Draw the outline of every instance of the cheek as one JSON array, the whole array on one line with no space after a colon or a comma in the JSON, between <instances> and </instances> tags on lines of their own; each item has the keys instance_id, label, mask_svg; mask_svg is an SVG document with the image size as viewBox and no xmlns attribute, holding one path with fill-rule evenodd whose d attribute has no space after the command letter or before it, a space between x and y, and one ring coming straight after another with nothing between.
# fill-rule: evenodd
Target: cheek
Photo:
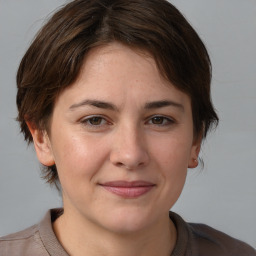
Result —
<instances>
[{"instance_id":1,"label":"cheek","mask_svg":"<svg viewBox=\"0 0 256 256\"><path fill-rule=\"evenodd\" d=\"M188 161L190 153L191 146L184 140L177 138L169 137L159 141L154 148L154 153L153 153L155 160L154 162L156 163L155 169L157 169L160 176L160 187L158 199L163 208L167 210L171 209L175 203L178 199L183 189L185 182L187 174Z\"/></svg>"},{"instance_id":2,"label":"cheek","mask_svg":"<svg viewBox=\"0 0 256 256\"><path fill-rule=\"evenodd\" d=\"M177 169L179 170L183 169L187 169L190 157L192 145L192 139L188 138L184 135L185 136L167 136L164 138L158 138L158 143L155 143L151 146L154 150L154 154L157 159L159 159L163 165L168 166L174 171Z\"/></svg>"},{"instance_id":3,"label":"cheek","mask_svg":"<svg viewBox=\"0 0 256 256\"><path fill-rule=\"evenodd\" d=\"M61 182L64 183L65 181L70 182L70 180L77 180L81 179L86 180L91 179L97 172L104 161L107 155L107 146L100 140L94 139L88 136L82 135L81 134L77 135L68 136L68 134L74 134L74 132L63 132L55 133L55 140L53 143L53 150L57 168ZM103 149L102 145L105 145ZM82 179L86 177L88 179Z\"/></svg>"}]
</instances>

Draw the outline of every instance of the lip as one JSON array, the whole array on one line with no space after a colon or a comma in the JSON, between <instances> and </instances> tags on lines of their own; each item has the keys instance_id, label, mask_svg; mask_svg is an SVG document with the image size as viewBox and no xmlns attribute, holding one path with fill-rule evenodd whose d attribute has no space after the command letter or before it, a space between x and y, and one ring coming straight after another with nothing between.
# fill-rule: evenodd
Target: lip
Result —
<instances>
[{"instance_id":1,"label":"lip","mask_svg":"<svg viewBox=\"0 0 256 256\"><path fill-rule=\"evenodd\" d=\"M137 198L147 193L155 187L155 184L145 181L125 181L119 180L121 181L112 181L100 184L98 184L108 191L116 195L120 196L124 198Z\"/></svg>"}]
</instances>

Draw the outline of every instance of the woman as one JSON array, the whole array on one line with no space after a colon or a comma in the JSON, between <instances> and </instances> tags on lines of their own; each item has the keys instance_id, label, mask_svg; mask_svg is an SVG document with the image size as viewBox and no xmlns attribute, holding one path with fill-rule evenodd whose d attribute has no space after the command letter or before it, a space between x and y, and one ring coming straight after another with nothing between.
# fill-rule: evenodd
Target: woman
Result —
<instances>
[{"instance_id":1,"label":"woman","mask_svg":"<svg viewBox=\"0 0 256 256\"><path fill-rule=\"evenodd\" d=\"M168 211L177 200L183 188L188 168L195 168L198 164L198 158L201 142L206 136L210 128L219 122L210 99L211 66L208 54L198 35L174 6L163 0L129 0L93 1L77 0L68 4L56 13L41 30L23 58L17 74L17 102L19 113L18 119L26 140L33 143L39 160L45 168L45 177L49 183L54 184L61 190L63 199L63 209L50 210L40 224L18 233L0 239L0 253L6 255L256 255L255 250L247 245L205 225L185 223L177 214Z\"/></svg>"}]
</instances>

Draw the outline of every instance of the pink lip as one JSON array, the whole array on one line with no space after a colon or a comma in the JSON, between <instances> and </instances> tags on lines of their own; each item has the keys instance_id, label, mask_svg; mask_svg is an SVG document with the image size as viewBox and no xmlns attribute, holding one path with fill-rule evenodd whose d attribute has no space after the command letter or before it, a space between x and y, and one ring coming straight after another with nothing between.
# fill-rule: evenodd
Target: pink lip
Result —
<instances>
[{"instance_id":1,"label":"pink lip","mask_svg":"<svg viewBox=\"0 0 256 256\"><path fill-rule=\"evenodd\" d=\"M112 193L125 198L137 198L145 194L151 190L155 185L155 184L149 182L143 181L135 181L131 182L123 181L110 181L112 182L108 182L101 184L100 184L103 188Z\"/></svg>"}]
</instances>

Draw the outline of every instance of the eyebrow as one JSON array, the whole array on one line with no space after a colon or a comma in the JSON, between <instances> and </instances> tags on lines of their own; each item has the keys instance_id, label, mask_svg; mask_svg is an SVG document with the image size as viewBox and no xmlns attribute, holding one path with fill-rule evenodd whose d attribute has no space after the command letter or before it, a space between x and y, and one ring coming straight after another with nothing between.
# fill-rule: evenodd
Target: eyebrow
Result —
<instances>
[{"instance_id":1,"label":"eyebrow","mask_svg":"<svg viewBox=\"0 0 256 256\"><path fill-rule=\"evenodd\" d=\"M96 107L102 109L106 109L116 111L118 111L118 107L113 104L108 102L96 100L91 100L87 99L75 104L74 104L69 107L70 110L73 110L80 107L85 106L87 105ZM161 100L159 101L155 101L146 103L144 106L145 109L156 109L171 106L178 108L184 112L184 106L181 104L174 101L166 100Z\"/></svg>"},{"instance_id":2,"label":"eyebrow","mask_svg":"<svg viewBox=\"0 0 256 256\"><path fill-rule=\"evenodd\" d=\"M69 107L70 110L76 109L76 108L88 105L103 109L116 110L117 112L117 107L111 103L106 102L97 100L85 100L81 102L80 103L74 104Z\"/></svg>"},{"instance_id":3,"label":"eyebrow","mask_svg":"<svg viewBox=\"0 0 256 256\"><path fill-rule=\"evenodd\" d=\"M162 100L160 101L156 101L150 102L145 104L145 109L154 109L166 107L171 106L178 108L184 112L184 106L181 104L174 101L166 100Z\"/></svg>"}]
</instances>

